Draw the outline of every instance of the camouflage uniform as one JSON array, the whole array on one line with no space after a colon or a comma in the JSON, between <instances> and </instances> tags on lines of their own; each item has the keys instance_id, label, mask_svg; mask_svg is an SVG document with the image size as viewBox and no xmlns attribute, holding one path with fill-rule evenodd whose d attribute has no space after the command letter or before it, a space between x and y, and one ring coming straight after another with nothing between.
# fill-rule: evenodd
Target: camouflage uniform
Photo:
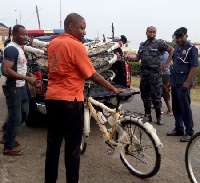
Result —
<instances>
[{"instance_id":1,"label":"camouflage uniform","mask_svg":"<svg viewBox=\"0 0 200 183\"><path fill-rule=\"evenodd\" d=\"M143 101L145 110L145 114L151 114L151 102L153 103L154 107L156 110L156 114L157 118L160 117L161 113L162 101L161 103L162 87L162 74L158 70L161 64L160 57L161 53L164 53L167 49L169 45L167 45L163 40L159 40L155 39L150 43L146 41L141 43L139 49L138 54L140 55L141 61L141 80L140 85L141 97Z\"/></svg>"}]
</instances>

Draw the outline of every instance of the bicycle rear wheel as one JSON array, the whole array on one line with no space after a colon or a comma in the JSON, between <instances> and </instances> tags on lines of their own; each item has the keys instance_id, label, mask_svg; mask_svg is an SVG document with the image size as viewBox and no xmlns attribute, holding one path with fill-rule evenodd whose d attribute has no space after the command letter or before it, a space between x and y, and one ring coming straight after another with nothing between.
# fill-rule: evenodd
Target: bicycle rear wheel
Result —
<instances>
[{"instance_id":1,"label":"bicycle rear wheel","mask_svg":"<svg viewBox=\"0 0 200 183\"><path fill-rule=\"evenodd\" d=\"M82 139L80 147L80 152L82 156L85 152L87 147L87 144L84 139L84 136L82 136Z\"/></svg>"},{"instance_id":2,"label":"bicycle rear wheel","mask_svg":"<svg viewBox=\"0 0 200 183\"><path fill-rule=\"evenodd\" d=\"M196 183L200 182L200 173L199 175L200 167L200 132L197 132L191 139L188 143L186 148L185 157L185 162L186 168L188 175L189 178L192 183Z\"/></svg>"},{"instance_id":3,"label":"bicycle rear wheel","mask_svg":"<svg viewBox=\"0 0 200 183\"><path fill-rule=\"evenodd\" d=\"M127 120L122 122L122 126L128 135L125 136L124 141L124 145L125 143L123 150L121 151L120 158L123 163L128 170L134 175L142 179L151 177L155 175L158 171L160 167L161 161L161 155L158 150L158 146L157 148L155 140L149 132L141 125L138 122L130 120Z\"/></svg>"}]
</instances>

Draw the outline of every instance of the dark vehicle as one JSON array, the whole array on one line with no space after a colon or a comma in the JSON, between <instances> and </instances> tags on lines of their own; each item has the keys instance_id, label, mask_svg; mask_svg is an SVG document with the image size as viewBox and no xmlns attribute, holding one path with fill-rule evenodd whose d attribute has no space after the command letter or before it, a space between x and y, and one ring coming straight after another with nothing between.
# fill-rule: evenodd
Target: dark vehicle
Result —
<instances>
[{"instance_id":1,"label":"dark vehicle","mask_svg":"<svg viewBox=\"0 0 200 183\"><path fill-rule=\"evenodd\" d=\"M28 85L29 100L30 108L28 119L24 122L29 126L36 126L41 124L46 118L45 96L47 88L48 80L47 57L44 55L43 57L33 53L25 51L27 57L28 67L28 71L32 73L36 76L36 85L34 86ZM130 88L131 80L131 71L130 67L127 62L123 58L123 56L119 56L114 63L107 67L110 64L104 64L105 70L99 69L99 60L114 56L114 52L117 54L122 55L122 52L120 48L114 49L116 50L111 50L112 54L107 55L109 54L104 50L94 54L88 50L88 54L91 59L96 70L107 80L117 88ZM94 84L90 91L90 95L94 98L102 101L108 105L113 105L113 106L117 105L117 100L114 94L108 92L108 90L98 86ZM48 42L55 38L51 36L43 36L39 37L34 38L36 39ZM128 102L132 100L133 96L124 98L124 102ZM85 97L87 94L87 90L85 90ZM99 55L104 55L102 56L99 59Z\"/></svg>"}]
</instances>

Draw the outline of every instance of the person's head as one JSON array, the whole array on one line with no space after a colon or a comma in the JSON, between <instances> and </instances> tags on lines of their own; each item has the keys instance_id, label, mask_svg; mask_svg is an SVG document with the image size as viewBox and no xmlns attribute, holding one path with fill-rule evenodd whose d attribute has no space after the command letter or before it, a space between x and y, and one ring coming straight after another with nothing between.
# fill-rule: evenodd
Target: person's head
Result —
<instances>
[{"instance_id":1,"label":"person's head","mask_svg":"<svg viewBox=\"0 0 200 183\"><path fill-rule=\"evenodd\" d=\"M178 29L174 32L174 35L176 39L176 43L181 46L185 44L187 40L188 35L187 34L187 29L184 27L182 27Z\"/></svg>"},{"instance_id":2,"label":"person's head","mask_svg":"<svg viewBox=\"0 0 200 183\"><path fill-rule=\"evenodd\" d=\"M24 26L20 25L15 25L13 28L12 33L13 37L13 41L20 45L24 45L26 43L27 39L27 31Z\"/></svg>"},{"instance_id":3,"label":"person's head","mask_svg":"<svg viewBox=\"0 0 200 183\"><path fill-rule=\"evenodd\" d=\"M146 31L147 39L151 41L156 37L156 28L152 26L148 27Z\"/></svg>"},{"instance_id":4,"label":"person's head","mask_svg":"<svg viewBox=\"0 0 200 183\"><path fill-rule=\"evenodd\" d=\"M78 14L76 13L72 13L68 15L65 19L64 24L65 32L73 36L79 40L80 40L81 42L86 34L86 30L85 32L86 27L86 23L84 18Z\"/></svg>"}]
</instances>

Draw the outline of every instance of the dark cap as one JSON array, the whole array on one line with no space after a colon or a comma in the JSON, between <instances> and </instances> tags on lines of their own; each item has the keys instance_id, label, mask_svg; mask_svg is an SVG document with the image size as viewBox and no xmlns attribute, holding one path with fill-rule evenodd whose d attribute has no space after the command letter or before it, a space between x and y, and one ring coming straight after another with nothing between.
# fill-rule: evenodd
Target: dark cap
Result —
<instances>
[{"instance_id":1,"label":"dark cap","mask_svg":"<svg viewBox=\"0 0 200 183\"><path fill-rule=\"evenodd\" d=\"M174 32L175 37L176 36L180 36L188 34L187 33L187 28L183 27L182 27L178 29Z\"/></svg>"}]
</instances>

